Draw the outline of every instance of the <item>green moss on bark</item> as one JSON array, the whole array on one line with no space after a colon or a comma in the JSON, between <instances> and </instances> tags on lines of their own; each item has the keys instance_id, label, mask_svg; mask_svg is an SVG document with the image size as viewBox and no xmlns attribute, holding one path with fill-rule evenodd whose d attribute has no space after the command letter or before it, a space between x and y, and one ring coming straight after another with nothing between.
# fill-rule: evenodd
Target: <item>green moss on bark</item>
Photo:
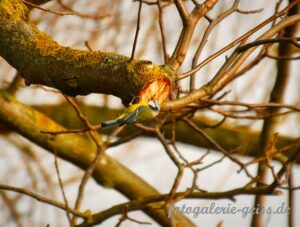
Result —
<instances>
[{"instance_id":1,"label":"green moss on bark","mask_svg":"<svg viewBox=\"0 0 300 227\"><path fill-rule=\"evenodd\" d=\"M86 95L90 93L96 93L111 94L121 98L124 104L129 103L133 97L138 95L141 88L150 81L160 78L166 78L171 81L170 73L163 68L148 62L149 61L131 60L128 57L113 53L102 52L98 51L94 52L79 50L61 46L45 34L38 30L36 26L31 23L26 21L28 10L21 0L2 0L0 6L0 55L8 62L20 72L28 84L40 84L59 89L63 93L74 96L77 95Z\"/></svg>"}]
</instances>

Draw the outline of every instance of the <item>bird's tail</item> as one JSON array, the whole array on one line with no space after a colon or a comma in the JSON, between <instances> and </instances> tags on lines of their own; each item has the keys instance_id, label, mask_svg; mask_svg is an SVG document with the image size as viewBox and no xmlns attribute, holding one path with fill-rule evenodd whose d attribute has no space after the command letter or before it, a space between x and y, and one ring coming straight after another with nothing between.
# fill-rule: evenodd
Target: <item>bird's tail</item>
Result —
<instances>
[{"instance_id":1,"label":"bird's tail","mask_svg":"<svg viewBox=\"0 0 300 227\"><path fill-rule=\"evenodd\" d=\"M117 120L112 120L108 121L105 121L101 123L101 127L104 128L111 127L117 125L119 125L121 123Z\"/></svg>"}]
</instances>

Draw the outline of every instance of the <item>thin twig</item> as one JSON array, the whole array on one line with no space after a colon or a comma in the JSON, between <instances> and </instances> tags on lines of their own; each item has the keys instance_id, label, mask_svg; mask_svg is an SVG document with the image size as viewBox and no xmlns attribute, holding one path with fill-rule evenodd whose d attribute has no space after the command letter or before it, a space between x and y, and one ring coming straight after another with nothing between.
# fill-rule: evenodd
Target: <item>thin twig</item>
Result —
<instances>
[{"instance_id":1,"label":"thin twig","mask_svg":"<svg viewBox=\"0 0 300 227\"><path fill-rule=\"evenodd\" d=\"M190 43L193 34L197 24L202 17L203 17L217 4L218 0L207 0L202 4L196 5L190 14L188 11L182 0L175 0L174 2L181 17L183 23L183 27L178 41L175 49L167 65L175 72L179 69L183 62L186 56Z\"/></svg>"},{"instance_id":2,"label":"thin twig","mask_svg":"<svg viewBox=\"0 0 300 227\"><path fill-rule=\"evenodd\" d=\"M62 12L49 9L44 8L30 2L23 0L24 3L29 6L35 8L39 9L43 11L51 13L62 16L70 15L74 15L74 13L72 12Z\"/></svg>"},{"instance_id":3,"label":"thin twig","mask_svg":"<svg viewBox=\"0 0 300 227\"><path fill-rule=\"evenodd\" d=\"M26 195L39 201L53 206L66 211L66 207L65 204L61 203L51 199L49 199L36 193L30 191L23 188L20 188L6 185L0 184L0 190L14 191L15 192ZM86 215L71 208L69 208L69 212L79 217L86 218L87 218L87 215Z\"/></svg>"},{"instance_id":4,"label":"thin twig","mask_svg":"<svg viewBox=\"0 0 300 227\"><path fill-rule=\"evenodd\" d=\"M64 95L64 96L68 102L69 102L76 112L78 116L89 129L91 129L88 133L94 142L97 148L95 157L92 161L90 165L86 170L82 178L81 182L79 186L78 193L74 208L75 210L79 210L81 203L83 199L85 188L89 179L93 173L106 148L107 147L103 145L105 144L100 143L97 135L93 130L92 132L93 127L90 123L86 116L83 114L77 104L71 97ZM75 225L76 223L76 216L73 216L72 220L72 224Z\"/></svg>"},{"instance_id":5,"label":"thin twig","mask_svg":"<svg viewBox=\"0 0 300 227\"><path fill-rule=\"evenodd\" d=\"M267 181L267 177L268 169L272 171L274 176L274 171L268 160L267 155L270 148L270 143L272 140L276 131L278 124L278 118L273 117L265 118L262 130L260 140L261 153L266 157L266 162L260 162L258 165L257 175L262 183L264 183ZM290 62L285 60L278 60L277 64L278 68L275 83L272 89L270 96L269 101L277 103L283 102L287 87L287 82L291 74L290 66ZM288 42L283 42L279 44L279 56L287 56L291 55L291 46ZM251 222L251 227L261 227L264 225L263 220L263 213L254 213ZM297 23L289 27L285 27L284 30L285 31L284 36L288 38L296 36L297 27ZM263 207L266 202L264 196L259 196L255 196L254 207L258 206ZM294 17L299 14L299 7L288 9L287 18ZM279 177L275 177L274 183L273 184L274 186L279 185ZM272 114L276 114L280 111L277 109L273 109L268 111ZM290 5L300 1L289 0ZM259 186L262 184L258 183L257 185Z\"/></svg>"},{"instance_id":6,"label":"thin twig","mask_svg":"<svg viewBox=\"0 0 300 227\"><path fill-rule=\"evenodd\" d=\"M160 31L162 43L163 53L165 65L168 62L169 58L167 51L166 42L166 37L164 25L163 18L163 8L161 4L161 0L157 0L157 4L159 13L159 21L158 19L159 23Z\"/></svg>"},{"instance_id":7,"label":"thin twig","mask_svg":"<svg viewBox=\"0 0 300 227\"><path fill-rule=\"evenodd\" d=\"M77 11L68 6L61 1L63 0L57 0L57 1L62 8L66 10L67 10L73 14L71 15L75 15L80 17L89 19L100 20L108 17L112 15L109 13L105 13L102 15L97 15L85 14Z\"/></svg>"},{"instance_id":8,"label":"thin twig","mask_svg":"<svg viewBox=\"0 0 300 227\"><path fill-rule=\"evenodd\" d=\"M204 98L206 99L201 99L202 102L204 102L216 105L225 105L238 106L242 106L246 107L250 110L256 109L257 108L261 109L270 108L285 108L296 111L300 112L300 108L296 106L292 105L277 103L273 102L267 103L257 103L259 104L252 103L254 104L242 102L236 101L223 101L208 99Z\"/></svg>"},{"instance_id":9,"label":"thin twig","mask_svg":"<svg viewBox=\"0 0 300 227\"><path fill-rule=\"evenodd\" d=\"M246 50L255 46L263 45L267 44L282 43L286 42L290 43L295 46L300 48L300 44L299 44L295 41L300 41L300 37L277 37L277 38L261 40L257 40L250 43L244 45L238 48L240 52L242 52Z\"/></svg>"},{"instance_id":10,"label":"thin twig","mask_svg":"<svg viewBox=\"0 0 300 227\"><path fill-rule=\"evenodd\" d=\"M86 227L91 226L102 223L105 220L113 216L118 214L122 214L125 206L128 212L129 211L139 210L146 207L149 204L156 202L164 201L169 198L169 194L163 194L161 195L141 198L122 204L117 205L112 207L108 209L94 214L95 215L90 216L92 217L76 227ZM219 192L197 192L189 193L185 198L192 199L231 199L236 196L241 195L254 195L258 194L273 195L277 195L281 192L274 190L273 185L267 186L257 187L247 186L245 187L238 188L231 190ZM176 192L174 199L175 199L187 193L185 192Z\"/></svg>"},{"instance_id":11,"label":"thin twig","mask_svg":"<svg viewBox=\"0 0 300 227\"><path fill-rule=\"evenodd\" d=\"M68 221L69 221L70 227L73 227L72 220L71 222L71 217L70 215L68 202L64 189L63 181L62 181L59 169L57 158L57 153L55 149L54 157L56 173L58 178L59 184L64 201L64 202L66 209L66 213Z\"/></svg>"},{"instance_id":12,"label":"thin twig","mask_svg":"<svg viewBox=\"0 0 300 227\"><path fill-rule=\"evenodd\" d=\"M17 209L15 202L9 197L5 191L0 191L0 194L1 198L7 207L8 207L12 217L15 223L18 227L22 227L23 226L21 220L21 214Z\"/></svg>"},{"instance_id":13,"label":"thin twig","mask_svg":"<svg viewBox=\"0 0 300 227\"><path fill-rule=\"evenodd\" d=\"M133 48L132 46L131 60L133 60L134 59L135 51L137 43L140 27L141 14L142 6L142 1L140 0L139 3L138 14L137 19L136 30L134 39Z\"/></svg>"},{"instance_id":14,"label":"thin twig","mask_svg":"<svg viewBox=\"0 0 300 227\"><path fill-rule=\"evenodd\" d=\"M238 5L240 1L241 0L235 0L231 8L227 10L221 14L215 19L212 19L208 22L210 23L208 27L206 29L196 51L192 61L192 69L196 67L198 63L198 60L208 40L208 38L211 32L213 31L214 27L224 20L227 17L238 10ZM191 76L190 81L190 90L194 90L195 88L195 74L194 72Z\"/></svg>"},{"instance_id":15,"label":"thin twig","mask_svg":"<svg viewBox=\"0 0 300 227\"><path fill-rule=\"evenodd\" d=\"M196 125L190 120L186 118L181 119L188 125L201 135L208 141L218 150L222 152L225 156L235 163L240 166L241 170L242 168L243 170L249 178L254 179L254 178L247 169L247 167L237 158L233 156L221 146L215 141L203 130Z\"/></svg>"},{"instance_id":16,"label":"thin twig","mask_svg":"<svg viewBox=\"0 0 300 227\"><path fill-rule=\"evenodd\" d=\"M140 225L151 225L151 223L149 222L140 221L129 217L128 214L128 210L126 206L124 206L123 210L122 215L119 219L118 223L114 226L116 227L120 227L123 222L127 220L129 220L136 223Z\"/></svg>"},{"instance_id":17,"label":"thin twig","mask_svg":"<svg viewBox=\"0 0 300 227\"><path fill-rule=\"evenodd\" d=\"M291 166L288 181L288 203L289 207L288 222L288 226L290 227L294 227L296 226L295 221L295 198L294 181L293 166Z\"/></svg>"},{"instance_id":18,"label":"thin twig","mask_svg":"<svg viewBox=\"0 0 300 227\"><path fill-rule=\"evenodd\" d=\"M279 12L270 17L258 25L253 28L249 31L232 42L203 61L196 66L196 67L189 71L178 76L177 80L180 80L185 78L200 70L201 68L211 61L225 52L235 46L243 40L247 39L249 37L257 31L269 23L285 14L290 9L296 5L300 0L299 0L290 4L282 10Z\"/></svg>"}]
</instances>

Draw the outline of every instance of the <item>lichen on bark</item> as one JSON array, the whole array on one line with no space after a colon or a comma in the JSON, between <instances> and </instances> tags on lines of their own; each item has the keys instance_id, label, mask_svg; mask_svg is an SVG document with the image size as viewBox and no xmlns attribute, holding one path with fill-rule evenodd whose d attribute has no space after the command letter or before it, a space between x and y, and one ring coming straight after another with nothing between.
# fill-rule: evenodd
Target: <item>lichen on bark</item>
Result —
<instances>
[{"instance_id":1,"label":"lichen on bark","mask_svg":"<svg viewBox=\"0 0 300 227\"><path fill-rule=\"evenodd\" d=\"M144 94L139 92L144 86L157 80L164 81L164 85L169 88L159 91L148 91L147 97L160 96L159 92L164 92L160 101L163 101L167 96L165 91L169 91L174 79L171 72L160 66L155 65L151 62L142 60L132 60L128 57L114 53L97 51L93 52L69 48L60 45L47 35L39 30L36 26L27 20L29 10L21 0L1 0L0 7L0 55L9 63L20 72L28 85L33 84L39 84L55 88L66 94L74 96L79 95L86 95L92 93L96 93L111 94L121 98L124 104L128 104L134 96L140 96Z\"/></svg>"}]
</instances>

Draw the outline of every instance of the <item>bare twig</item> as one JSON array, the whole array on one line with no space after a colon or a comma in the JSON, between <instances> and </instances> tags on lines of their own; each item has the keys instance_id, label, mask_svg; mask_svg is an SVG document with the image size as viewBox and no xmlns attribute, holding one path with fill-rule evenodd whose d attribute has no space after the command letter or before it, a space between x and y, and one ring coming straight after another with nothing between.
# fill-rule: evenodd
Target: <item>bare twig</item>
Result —
<instances>
[{"instance_id":1,"label":"bare twig","mask_svg":"<svg viewBox=\"0 0 300 227\"><path fill-rule=\"evenodd\" d=\"M295 190L293 190L294 188L294 181L293 166L291 166L288 181L288 203L290 211L288 215L288 226L291 227L295 227L295 208Z\"/></svg>"},{"instance_id":2,"label":"bare twig","mask_svg":"<svg viewBox=\"0 0 300 227\"><path fill-rule=\"evenodd\" d=\"M236 12L240 12L238 8L238 7L240 0L235 0L231 8L227 10L221 14L215 19L212 19L208 22L210 23L208 27L207 27L199 45L193 58L192 63L192 69L196 67L198 63L198 60L204 48L210 34L213 31L214 27L224 20L225 18L229 16L233 13ZM194 72L191 76L190 81L190 90L194 90L195 88L195 74Z\"/></svg>"},{"instance_id":3,"label":"bare twig","mask_svg":"<svg viewBox=\"0 0 300 227\"><path fill-rule=\"evenodd\" d=\"M63 9L67 10L73 14L71 15L75 15L80 17L89 19L100 20L108 17L112 15L109 13L105 13L102 15L97 15L85 14L77 11L68 6L64 3L63 4L62 0L57 0L58 3Z\"/></svg>"},{"instance_id":4,"label":"bare twig","mask_svg":"<svg viewBox=\"0 0 300 227\"><path fill-rule=\"evenodd\" d=\"M142 6L142 1L139 1L139 6L138 11L137 22L135 35L133 44L131 56L131 60L133 60L134 59L135 51L137 43L140 27L141 14Z\"/></svg>"},{"instance_id":5,"label":"bare twig","mask_svg":"<svg viewBox=\"0 0 300 227\"><path fill-rule=\"evenodd\" d=\"M250 110L256 109L279 108L285 108L296 111L300 112L300 108L296 106L292 105L277 103L269 102L271 103L264 103L254 104L241 102L235 101L223 101L208 99L201 99L202 102L204 102L216 105L224 105L239 106L243 106Z\"/></svg>"},{"instance_id":6,"label":"bare twig","mask_svg":"<svg viewBox=\"0 0 300 227\"><path fill-rule=\"evenodd\" d=\"M61 12L49 9L44 8L39 6L27 1L23 0L24 3L29 6L35 8L39 9L43 11L51 13L62 16L70 15L74 15L74 13L72 12Z\"/></svg>"},{"instance_id":7,"label":"bare twig","mask_svg":"<svg viewBox=\"0 0 300 227\"><path fill-rule=\"evenodd\" d=\"M96 133L92 131L93 127L88 120L86 116L82 113L80 109L76 103L71 97L64 95L64 96L68 102L69 102L76 112L78 116L83 122L90 130L88 132L90 136L96 145L97 149L96 155L90 166L87 168L82 178L82 180L79 186L77 198L75 204L75 208L73 209L77 210L79 209L83 198L86 185L89 179L93 173L106 148L106 146L100 142L98 137ZM72 221L72 225L76 224L76 216L73 216Z\"/></svg>"},{"instance_id":8,"label":"bare twig","mask_svg":"<svg viewBox=\"0 0 300 227\"><path fill-rule=\"evenodd\" d=\"M159 23L161 38L162 41L163 53L165 65L168 62L169 58L167 51L166 42L166 37L164 25L163 18L163 8L161 2L161 0L157 0L157 4L159 13Z\"/></svg>"},{"instance_id":9,"label":"bare twig","mask_svg":"<svg viewBox=\"0 0 300 227\"><path fill-rule=\"evenodd\" d=\"M3 190L12 191L26 195L35 199L43 203L45 203L53 206L63 210L66 210L66 208L65 204L61 203L51 199L45 198L47 197L42 196L30 191L23 188L14 187L6 185L0 184L0 190ZM69 212L79 217L86 218L88 217L86 215L71 208L69 208Z\"/></svg>"},{"instance_id":10,"label":"bare twig","mask_svg":"<svg viewBox=\"0 0 300 227\"><path fill-rule=\"evenodd\" d=\"M5 191L0 191L0 195L6 206L8 207L12 217L13 218L15 222L18 227L22 227L23 226L21 220L21 215L19 211L17 209L15 202L9 197Z\"/></svg>"},{"instance_id":11,"label":"bare twig","mask_svg":"<svg viewBox=\"0 0 300 227\"><path fill-rule=\"evenodd\" d=\"M252 179L254 179L254 178L249 172L247 169L247 167L237 158L232 155L222 147L215 141L203 130L196 125L190 120L186 118L181 119L188 125L196 131L201 135L208 141L218 150L222 152L225 156L235 163L240 166L241 169L243 169L248 177Z\"/></svg>"},{"instance_id":12,"label":"bare twig","mask_svg":"<svg viewBox=\"0 0 300 227\"><path fill-rule=\"evenodd\" d=\"M296 1L290 4L279 12L272 16L267 19L243 35L232 42L203 61L196 66L196 67L189 71L180 75L179 75L177 79L180 80L185 78L200 70L201 68L214 59L218 56L230 49L242 41L246 39L260 29L277 18L281 17L282 15L286 14L287 11L292 8L299 2L300 2L299 0Z\"/></svg>"},{"instance_id":13,"label":"bare twig","mask_svg":"<svg viewBox=\"0 0 300 227\"><path fill-rule=\"evenodd\" d=\"M174 2L180 15L183 22L183 28L179 39L177 43L177 45L167 65L174 71L176 72L182 64L185 58L190 42L196 26L199 20L207 14L207 12L211 10L215 5L218 1L219 0L207 0L202 4L196 5L192 12L190 14L188 11L183 2L183 1L179 0L175 0Z\"/></svg>"},{"instance_id":14,"label":"bare twig","mask_svg":"<svg viewBox=\"0 0 300 227\"><path fill-rule=\"evenodd\" d=\"M155 132L156 132L156 135L158 139L159 139L168 155L176 166L180 166L180 162L175 155L171 150L170 148L165 140L164 136L163 135L159 129L158 127Z\"/></svg>"},{"instance_id":15,"label":"bare twig","mask_svg":"<svg viewBox=\"0 0 300 227\"><path fill-rule=\"evenodd\" d=\"M269 167L273 171L269 164L269 160L267 158L267 153L269 149L269 144L272 140L273 136L276 132L276 130L278 123L278 118L270 117L265 119L260 139L261 149L262 154L264 154L266 158L266 162L260 162L258 166L257 175L262 183L267 182L267 172ZM269 98L270 102L275 102L280 103L283 101L286 90L287 81L290 76L290 62L285 60L278 60L278 69L275 83ZM287 56L291 55L291 46L288 42L284 42L279 44L279 56ZM251 227L259 227L263 226L263 213L254 213L252 218ZM285 37L295 37L297 29L297 24L292 24L293 26L289 27L285 27ZM265 198L262 196L256 196L255 198L254 207L260 206L260 207L264 206L265 202ZM289 9L287 16L293 17L293 15L299 15L299 7L296 7ZM278 113L278 109L269 110L272 115ZM290 0L289 2L290 4L299 2L300 1ZM275 180L279 185L277 177L275 178L273 185L276 185ZM258 182L258 187L260 184Z\"/></svg>"},{"instance_id":16,"label":"bare twig","mask_svg":"<svg viewBox=\"0 0 300 227\"><path fill-rule=\"evenodd\" d=\"M204 97L210 96L214 94L235 78L234 77L237 71L242 64L254 50L254 47L244 52L239 56L236 59L233 64L231 63L230 69L225 70L225 72L219 71L215 76L208 84L193 92L177 100L166 102L163 104L161 109L164 111L183 107L192 102ZM287 18L283 20L275 26L258 38L258 40L263 39L267 39L271 37L279 31L299 21L300 21L300 15L296 15ZM223 65L229 65L231 62L227 62ZM238 55L237 50L233 54Z\"/></svg>"},{"instance_id":17,"label":"bare twig","mask_svg":"<svg viewBox=\"0 0 300 227\"><path fill-rule=\"evenodd\" d=\"M295 46L298 47L300 47L300 43L299 45L296 41L300 41L300 37L279 37L277 38L261 40L258 40L247 44L240 47L239 46L239 51L242 52L252 47L262 45L268 44L281 43L286 42L290 43Z\"/></svg>"},{"instance_id":18,"label":"bare twig","mask_svg":"<svg viewBox=\"0 0 300 227\"><path fill-rule=\"evenodd\" d=\"M151 225L151 223L149 222L145 222L134 219L129 217L128 214L128 210L126 206L124 206L123 210L122 215L119 220L117 224L114 226L119 227L120 227L122 223L126 220L129 220L138 224L143 225Z\"/></svg>"},{"instance_id":19,"label":"bare twig","mask_svg":"<svg viewBox=\"0 0 300 227\"><path fill-rule=\"evenodd\" d=\"M56 173L58 178L59 184L61 191L64 201L65 206L66 208L66 212L67 218L69 222L70 226L71 227L73 226L71 219L71 218L69 210L70 209L69 207L67 198L65 192L63 182L61 178L61 177L58 164L57 157L57 152L55 151L54 157Z\"/></svg>"},{"instance_id":20,"label":"bare twig","mask_svg":"<svg viewBox=\"0 0 300 227\"><path fill-rule=\"evenodd\" d=\"M114 206L108 209L92 215L90 219L88 219L76 227L85 227L92 226L96 224L99 224L108 218L113 216L117 214L122 214L124 210L124 207L126 207L127 211L132 211L141 209L152 203L157 202L164 201L169 198L169 194L161 194L163 195L156 196L137 199L126 203ZM268 186L256 187L248 186L247 186L227 191L219 192L197 192L189 193L185 198L194 199L231 199L236 196L241 195L253 195L258 194L273 195L277 195L281 192L274 190L273 185ZM174 199L175 199L187 193L185 192L176 192Z\"/></svg>"}]
</instances>

